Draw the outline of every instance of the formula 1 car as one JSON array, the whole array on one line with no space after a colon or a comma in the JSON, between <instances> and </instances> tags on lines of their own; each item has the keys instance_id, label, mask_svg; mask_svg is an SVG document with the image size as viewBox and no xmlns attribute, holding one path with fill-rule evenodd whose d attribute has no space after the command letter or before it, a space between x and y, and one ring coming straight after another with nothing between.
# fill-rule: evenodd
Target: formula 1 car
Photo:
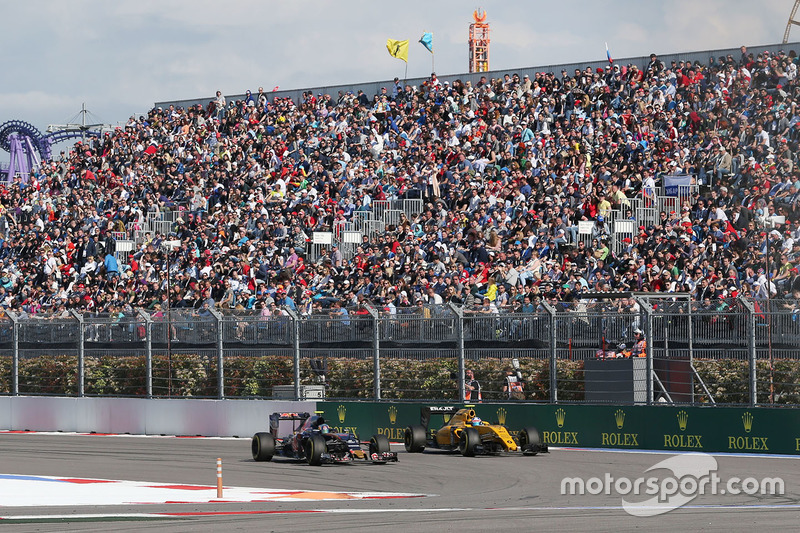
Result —
<instances>
[{"instance_id":1,"label":"formula 1 car","mask_svg":"<svg viewBox=\"0 0 800 533\"><path fill-rule=\"evenodd\" d=\"M464 456L470 457L479 454L498 454L502 452L520 452L524 455L534 455L548 452L548 446L542 443L538 431L532 427L522 428L516 437L511 434L504 425L490 424L477 418L474 410L470 408L428 406L421 408L421 424L410 426L405 430L404 441L406 451L410 453L422 453L426 447L459 452ZM429 429L431 415L444 415L445 422L440 429Z\"/></svg>"},{"instance_id":2,"label":"formula 1 car","mask_svg":"<svg viewBox=\"0 0 800 533\"><path fill-rule=\"evenodd\" d=\"M334 433L320 414L301 413L274 413L270 415L270 432L259 432L254 435L251 442L252 457L256 461L271 461L274 455L307 461L309 465L316 466L326 463L349 463L359 458L377 464L397 461L397 452L391 452L388 438L384 435L374 435L368 445L368 449L364 450L356 434L348 433ZM281 421L291 421L291 429L285 437L279 437Z\"/></svg>"}]
</instances>

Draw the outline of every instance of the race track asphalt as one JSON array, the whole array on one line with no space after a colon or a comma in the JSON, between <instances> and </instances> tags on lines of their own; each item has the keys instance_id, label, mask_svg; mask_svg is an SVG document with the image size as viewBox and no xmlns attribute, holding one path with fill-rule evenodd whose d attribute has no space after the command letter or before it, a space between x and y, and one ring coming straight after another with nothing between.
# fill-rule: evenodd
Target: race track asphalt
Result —
<instances>
[{"instance_id":1,"label":"race track asphalt","mask_svg":"<svg viewBox=\"0 0 800 533\"><path fill-rule=\"evenodd\" d=\"M486 531L511 528L515 531L708 531L797 530L800 513L800 458L717 455L720 477L781 477L785 485L785 496L701 495L683 507L655 517L644 518L628 515L622 508L619 494L561 496L561 481L565 476L589 478L610 475L633 479L643 476L648 468L671 455L660 454L557 449L535 457L508 456L467 458L443 453L408 454L400 447L399 463L382 466L369 464L313 466L278 459L269 463L256 463L250 457L250 439L194 439L86 436L0 433L0 474L93 478L186 484L215 485L215 458L223 459L225 485L277 489L337 491L381 491L421 493L428 497L406 499L249 503L166 504L65 507L3 507L3 485L0 479L0 517L38 516L26 522L6 522L16 531L215 531L224 530L255 531ZM221 512L229 513L250 512L256 514L229 514L143 520L133 517L47 520L47 515L160 513L165 512ZM334 513L296 513L291 511L338 510ZM282 511L286 514L261 514L265 511Z\"/></svg>"}]
</instances>

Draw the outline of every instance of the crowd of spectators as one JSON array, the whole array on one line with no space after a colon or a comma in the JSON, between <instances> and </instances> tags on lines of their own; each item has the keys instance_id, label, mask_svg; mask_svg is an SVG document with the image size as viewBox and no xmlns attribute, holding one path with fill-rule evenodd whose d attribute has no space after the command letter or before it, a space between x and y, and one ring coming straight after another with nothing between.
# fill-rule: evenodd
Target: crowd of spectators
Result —
<instances>
[{"instance_id":1,"label":"crowd of spectators","mask_svg":"<svg viewBox=\"0 0 800 533\"><path fill-rule=\"evenodd\" d=\"M800 298L800 172L797 167L800 138L796 53L751 52L742 47L741 57L710 57L707 62L665 64L653 53L646 65L609 64L604 68L480 78L479 82L442 81L434 74L418 87L395 81L372 96L360 91L326 95L307 92L300 101L273 97L261 90L229 103L221 93L205 106L157 108L46 162L29 177L18 177L0 188L0 208L7 224L0 248L0 306L29 314L67 310L121 314L139 306L159 313L165 308L253 309L268 317L289 307L302 314L329 309L341 315L367 301L388 310L451 302L491 314L506 309L532 311L540 301L569 302L590 291L688 291L698 302L741 296ZM421 198L424 207L372 239L367 237L351 259L334 245L317 256L308 254L311 232L330 230L381 200ZM661 212L657 223L642 224L621 246L614 247L603 219L612 210L626 211L632 198L653 198L665 174L687 174L698 187L677 211ZM169 231L149 233L125 261L116 261L114 234L145 228L147 213L179 212ZM594 221L593 238L586 242L578 234L578 221ZM164 252L167 241L181 241L173 252Z\"/></svg>"}]
</instances>

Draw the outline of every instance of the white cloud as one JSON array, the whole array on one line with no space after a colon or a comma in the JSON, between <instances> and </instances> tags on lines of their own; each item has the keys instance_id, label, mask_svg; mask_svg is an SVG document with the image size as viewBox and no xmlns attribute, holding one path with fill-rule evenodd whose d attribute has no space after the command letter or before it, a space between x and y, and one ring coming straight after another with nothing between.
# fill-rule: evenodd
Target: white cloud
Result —
<instances>
[{"instance_id":1,"label":"white cloud","mask_svg":"<svg viewBox=\"0 0 800 533\"><path fill-rule=\"evenodd\" d=\"M27 92L0 93L0 117L6 117L1 120L18 119L30 122L20 111L35 109L37 113L46 114L52 114L52 123L66 121L78 111L62 115L63 110L75 105L75 100L59 94L34 89ZM41 128L42 124L34 124ZM82 105L78 102L78 109Z\"/></svg>"},{"instance_id":2,"label":"white cloud","mask_svg":"<svg viewBox=\"0 0 800 533\"><path fill-rule=\"evenodd\" d=\"M113 123L126 120L130 114L145 112L154 101L210 96L218 88L230 94L260 86L292 88L389 79L404 72L404 63L388 56L384 47L387 37L412 40L408 77L424 76L430 72L430 55L416 42L423 30L434 32L436 70L442 75L467 71L467 33L474 7L457 0L430 1L410 0L400 3L359 0L284 2L266 2L262 0L141 0L134 2L73 1L48 3L45 10L40 2L10 3L4 6L4 30L0 34L1 66L4 76L0 106L0 122L17 117L43 128L49 123L61 122L77 113L82 102L103 120ZM609 0L602 3L568 0L553 3L489 0L482 1L492 27L491 68L507 69L563 62L598 60L604 58L603 42L607 40L615 57L738 46L780 42L792 3L781 0L667 0L660 2ZM795 29L792 38L800 41L800 29Z\"/></svg>"}]
</instances>

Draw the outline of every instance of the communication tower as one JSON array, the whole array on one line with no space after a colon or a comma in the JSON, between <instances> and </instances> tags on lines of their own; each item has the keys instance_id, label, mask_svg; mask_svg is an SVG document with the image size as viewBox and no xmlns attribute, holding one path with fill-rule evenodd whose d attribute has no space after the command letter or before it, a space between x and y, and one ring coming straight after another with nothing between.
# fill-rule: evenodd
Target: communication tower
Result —
<instances>
[{"instance_id":1,"label":"communication tower","mask_svg":"<svg viewBox=\"0 0 800 533\"><path fill-rule=\"evenodd\" d=\"M489 25L486 21L486 11L479 8L473 12L474 22L469 25L469 73L481 72L485 72L489 70L489 52L490 38L489 34L490 30Z\"/></svg>"}]
</instances>

